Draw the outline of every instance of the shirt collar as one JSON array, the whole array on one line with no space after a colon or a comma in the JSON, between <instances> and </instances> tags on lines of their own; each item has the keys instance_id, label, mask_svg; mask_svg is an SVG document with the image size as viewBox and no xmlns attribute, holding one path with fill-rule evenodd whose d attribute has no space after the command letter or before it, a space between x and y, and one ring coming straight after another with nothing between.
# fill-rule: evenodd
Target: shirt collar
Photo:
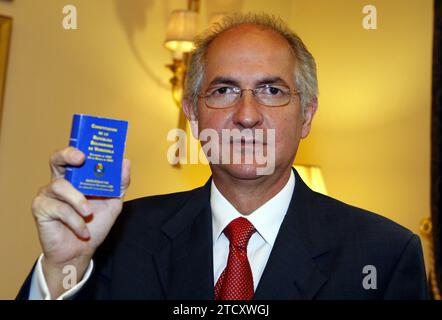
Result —
<instances>
[{"instance_id":1,"label":"shirt collar","mask_svg":"<svg viewBox=\"0 0 442 320\"><path fill-rule=\"evenodd\" d=\"M212 178L210 201L212 213L213 241L215 242L229 223L236 218L241 217L247 218L253 225L257 231L267 243L273 246L280 227L287 211L292 197L295 185L295 177L292 169L287 183L276 195L250 214L249 216L244 216L234 208L234 206L219 192Z\"/></svg>"}]
</instances>

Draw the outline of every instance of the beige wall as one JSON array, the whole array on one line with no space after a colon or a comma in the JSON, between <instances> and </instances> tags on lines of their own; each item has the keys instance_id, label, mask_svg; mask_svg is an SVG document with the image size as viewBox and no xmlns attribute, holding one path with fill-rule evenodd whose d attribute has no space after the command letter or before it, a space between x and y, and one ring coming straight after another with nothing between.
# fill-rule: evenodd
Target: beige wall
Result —
<instances>
[{"instance_id":1,"label":"beige wall","mask_svg":"<svg viewBox=\"0 0 442 320\"><path fill-rule=\"evenodd\" d=\"M48 155L67 144L72 113L85 113L130 120L127 153L133 164L133 179L128 198L187 189L202 184L210 174L206 166L191 166L175 170L166 161L166 152L169 145L165 138L169 129L176 125L178 113L169 96L168 73L164 66L171 58L162 45L167 16L171 9L184 7L187 1L171 0L93 0L18 0L11 3L0 3L0 13L15 17L5 101L0 134L0 298L13 298L40 251L29 206L38 188L48 182ZM420 219L429 214L429 158L432 0L370 0L378 8L378 31L366 31L361 28L362 8L366 1L350 0L329 1L325 0L272 1L272 5L260 0L228 1L210 0L211 7L206 7L203 0L203 23L211 10L223 10L234 4L244 10L262 10L281 15L301 35L317 59L320 85L320 108L314 123L313 134L301 146L297 161L321 165L330 195L350 203L378 212L417 232ZM62 30L62 7L67 4L76 4L79 16L79 31Z\"/></svg>"}]
</instances>

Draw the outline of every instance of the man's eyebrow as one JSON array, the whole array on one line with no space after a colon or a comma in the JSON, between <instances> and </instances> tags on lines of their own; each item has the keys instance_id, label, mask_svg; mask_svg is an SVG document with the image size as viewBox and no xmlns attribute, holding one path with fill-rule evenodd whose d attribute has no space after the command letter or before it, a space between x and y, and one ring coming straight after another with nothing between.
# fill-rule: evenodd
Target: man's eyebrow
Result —
<instances>
[{"instance_id":1,"label":"man's eyebrow","mask_svg":"<svg viewBox=\"0 0 442 320\"><path fill-rule=\"evenodd\" d=\"M240 87L240 83L236 80L232 78L223 76L219 76L215 78L209 83L209 87L210 86L221 84L232 85L230 86ZM281 77L277 76L272 76L274 77L266 77L257 81L255 84L255 88L256 87L267 84L282 84L287 85L286 81L284 81Z\"/></svg>"},{"instance_id":2,"label":"man's eyebrow","mask_svg":"<svg viewBox=\"0 0 442 320\"><path fill-rule=\"evenodd\" d=\"M288 85L281 77L277 76L273 77L267 77L257 81L255 84L256 87L267 84L281 84Z\"/></svg>"},{"instance_id":3,"label":"man's eyebrow","mask_svg":"<svg viewBox=\"0 0 442 320\"><path fill-rule=\"evenodd\" d=\"M224 84L239 87L239 82L231 78L222 76L219 76L215 78L209 83L209 86L211 86L219 84Z\"/></svg>"}]
</instances>

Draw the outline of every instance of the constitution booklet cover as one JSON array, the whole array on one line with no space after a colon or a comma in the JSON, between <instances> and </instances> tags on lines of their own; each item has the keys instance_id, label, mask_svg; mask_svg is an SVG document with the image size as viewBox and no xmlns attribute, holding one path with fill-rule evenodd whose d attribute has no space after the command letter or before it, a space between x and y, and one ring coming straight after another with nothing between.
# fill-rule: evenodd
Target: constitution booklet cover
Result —
<instances>
[{"instance_id":1,"label":"constitution booklet cover","mask_svg":"<svg viewBox=\"0 0 442 320\"><path fill-rule=\"evenodd\" d=\"M71 182L73 186L85 195L107 197L120 197L122 165L128 126L128 121L111 119L81 114L75 114L73 118L69 145L78 149L84 153L86 158L82 166L76 167L67 166L65 174L65 179Z\"/></svg>"}]
</instances>

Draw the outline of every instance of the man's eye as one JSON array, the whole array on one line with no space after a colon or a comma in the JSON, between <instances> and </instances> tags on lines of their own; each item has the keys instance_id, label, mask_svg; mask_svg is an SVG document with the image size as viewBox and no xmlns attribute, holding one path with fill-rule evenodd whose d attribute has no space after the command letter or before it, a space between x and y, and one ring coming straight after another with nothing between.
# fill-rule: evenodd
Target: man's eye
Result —
<instances>
[{"instance_id":1,"label":"man's eye","mask_svg":"<svg viewBox=\"0 0 442 320\"><path fill-rule=\"evenodd\" d=\"M280 88L273 86L269 86L262 88L261 92L263 93L263 94L275 96L278 95L282 95L286 93L282 88Z\"/></svg>"},{"instance_id":2,"label":"man's eye","mask_svg":"<svg viewBox=\"0 0 442 320\"><path fill-rule=\"evenodd\" d=\"M216 96L223 95L227 94L234 93L234 91L232 87L219 87L221 88L216 88L209 91L209 94L212 96Z\"/></svg>"}]
</instances>

